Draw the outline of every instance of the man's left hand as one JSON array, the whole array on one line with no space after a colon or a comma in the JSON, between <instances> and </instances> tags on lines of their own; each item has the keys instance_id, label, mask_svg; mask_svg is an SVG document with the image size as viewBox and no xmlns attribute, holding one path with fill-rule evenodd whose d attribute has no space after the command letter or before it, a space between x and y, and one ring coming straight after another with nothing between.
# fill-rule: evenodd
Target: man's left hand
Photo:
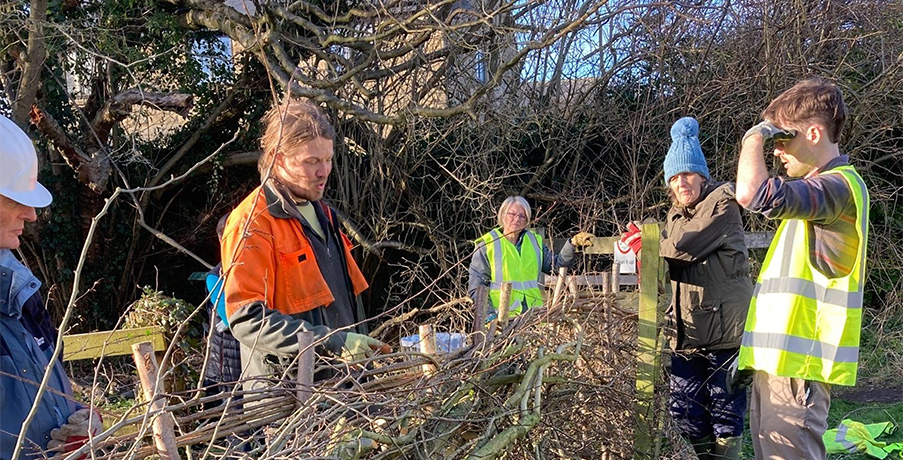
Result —
<instances>
[{"instance_id":1,"label":"man's left hand","mask_svg":"<svg viewBox=\"0 0 903 460\"><path fill-rule=\"evenodd\" d=\"M765 120L749 129L744 135L741 141L742 145L750 137L757 134L761 136L763 141L766 141L773 138L789 139L795 137L796 133L795 131L787 131L775 126L772 122Z\"/></svg>"},{"instance_id":2,"label":"man's left hand","mask_svg":"<svg viewBox=\"0 0 903 460\"><path fill-rule=\"evenodd\" d=\"M92 437L100 434L103 428L102 419L101 415L95 410L84 408L78 410L71 414L66 423L60 427L52 430L50 434L52 439L48 444L48 449L53 449L58 451L53 457L56 458L62 458L68 453L76 450L81 447Z\"/></svg>"}]
</instances>

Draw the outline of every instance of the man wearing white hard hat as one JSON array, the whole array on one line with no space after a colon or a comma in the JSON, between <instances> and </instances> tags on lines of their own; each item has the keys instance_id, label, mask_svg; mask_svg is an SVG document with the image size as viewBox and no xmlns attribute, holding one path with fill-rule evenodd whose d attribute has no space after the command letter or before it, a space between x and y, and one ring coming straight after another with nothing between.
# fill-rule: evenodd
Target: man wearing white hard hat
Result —
<instances>
[{"instance_id":1,"label":"man wearing white hard hat","mask_svg":"<svg viewBox=\"0 0 903 460\"><path fill-rule=\"evenodd\" d=\"M37 181L37 155L31 140L16 124L0 115L0 460L11 460L17 448L21 444L17 459L33 458L34 454L51 447L60 452L71 451L84 444L89 432L93 435L100 432L101 422L97 413L81 406L73 400L71 386L61 362L50 362L59 334L52 323L39 293L41 282L12 252L19 247L25 223L37 221L36 209L50 205L52 197L48 190ZM36 404L38 389L48 367L50 372L47 388ZM34 405L37 409L25 432L21 434L23 423Z\"/></svg>"}]
</instances>

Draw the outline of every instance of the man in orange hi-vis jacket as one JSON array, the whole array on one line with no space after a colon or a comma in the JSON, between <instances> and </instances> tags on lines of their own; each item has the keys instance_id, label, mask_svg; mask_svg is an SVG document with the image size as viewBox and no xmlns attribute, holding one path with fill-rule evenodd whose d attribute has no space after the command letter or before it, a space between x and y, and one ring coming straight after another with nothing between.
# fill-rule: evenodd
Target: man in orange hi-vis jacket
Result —
<instances>
[{"instance_id":1,"label":"man in orange hi-vis jacket","mask_svg":"<svg viewBox=\"0 0 903 460\"><path fill-rule=\"evenodd\" d=\"M264 118L263 153L258 164L263 183L248 195L231 213L223 235L222 252L226 309L232 334L241 342L243 377L280 375L299 352L297 333L311 330L319 341L318 353L349 362L363 359L377 352L391 351L387 345L366 335L366 325L360 295L368 286L351 254L351 242L341 230L335 211L322 201L332 166L335 131L326 118L314 104L291 98L271 109ZM247 390L266 384L261 381L250 381L244 385Z\"/></svg>"}]
</instances>

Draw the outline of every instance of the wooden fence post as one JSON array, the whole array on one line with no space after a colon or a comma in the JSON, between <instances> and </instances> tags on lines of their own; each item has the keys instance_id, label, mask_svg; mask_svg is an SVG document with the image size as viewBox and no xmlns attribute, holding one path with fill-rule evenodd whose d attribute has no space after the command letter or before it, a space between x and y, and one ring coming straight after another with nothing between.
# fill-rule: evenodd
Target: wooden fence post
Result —
<instances>
[{"instance_id":1,"label":"wooden fence post","mask_svg":"<svg viewBox=\"0 0 903 460\"><path fill-rule=\"evenodd\" d=\"M419 344L421 353L433 356L437 354L436 338L431 324L419 325L419 334L420 342ZM422 369L425 376L431 375L435 373L437 368L432 364L423 364Z\"/></svg>"},{"instance_id":2,"label":"wooden fence post","mask_svg":"<svg viewBox=\"0 0 903 460\"><path fill-rule=\"evenodd\" d=\"M655 427L655 398L654 389L659 376L660 358L658 351L658 334L657 329L659 321L658 288L661 259L659 255L659 246L660 232L658 223L642 225L642 248L640 260L642 268L639 286L638 326L636 391L637 392L635 441L635 458L648 459L655 459L654 445Z\"/></svg>"},{"instance_id":3,"label":"wooden fence post","mask_svg":"<svg viewBox=\"0 0 903 460\"><path fill-rule=\"evenodd\" d=\"M560 306L563 310L563 305L559 305L563 303L562 294L563 289L565 285L565 280L567 276L568 267L560 267L558 271L558 275L554 289L552 299L550 303L549 308L547 308L547 317L551 310Z\"/></svg>"},{"instance_id":4,"label":"wooden fence post","mask_svg":"<svg viewBox=\"0 0 903 460\"><path fill-rule=\"evenodd\" d=\"M608 308L605 309L606 321L606 330L609 347L613 347L614 341L613 329L615 326L613 315L613 311L617 305L617 298L620 291L620 263L613 262L609 288ZM610 348L612 351L612 358L614 363L618 364L618 353L614 353L614 348ZM618 340L620 340L620 334L618 334Z\"/></svg>"},{"instance_id":5,"label":"wooden fence post","mask_svg":"<svg viewBox=\"0 0 903 460\"><path fill-rule=\"evenodd\" d=\"M159 412L165 407L165 400L156 398L157 392L157 375L160 370L154 354L154 346L150 341L132 345L133 355L145 397L149 400L148 412ZM152 425L153 437L157 453L162 460L174 460L179 459L174 430L174 419L172 414L168 412L160 412L153 419Z\"/></svg>"},{"instance_id":6,"label":"wooden fence post","mask_svg":"<svg viewBox=\"0 0 903 460\"><path fill-rule=\"evenodd\" d=\"M472 329L474 350L480 350L486 338L486 322L488 299L489 291L488 287L482 285L477 288L476 297L474 304L474 323Z\"/></svg>"},{"instance_id":7,"label":"wooden fence post","mask_svg":"<svg viewBox=\"0 0 903 460\"><path fill-rule=\"evenodd\" d=\"M305 405L312 395L312 390L314 369L315 357L314 347L310 345L314 342L314 333L311 331L302 331L297 334L298 345L300 352L298 368L296 396L298 401L297 404L299 408Z\"/></svg>"},{"instance_id":8,"label":"wooden fence post","mask_svg":"<svg viewBox=\"0 0 903 460\"><path fill-rule=\"evenodd\" d=\"M509 281L501 285L500 299L498 307L498 315L497 320L500 330L507 326L508 320L508 314L510 306L510 302L512 289L512 285Z\"/></svg>"}]
</instances>

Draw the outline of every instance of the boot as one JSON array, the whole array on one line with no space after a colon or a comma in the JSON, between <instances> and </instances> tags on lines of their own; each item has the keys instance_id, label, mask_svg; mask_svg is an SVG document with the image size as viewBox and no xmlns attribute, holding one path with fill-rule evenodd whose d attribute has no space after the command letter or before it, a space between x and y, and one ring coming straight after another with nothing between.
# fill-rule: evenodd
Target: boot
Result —
<instances>
[{"instance_id":1,"label":"boot","mask_svg":"<svg viewBox=\"0 0 903 460\"><path fill-rule=\"evenodd\" d=\"M738 436L733 437L717 438L711 452L712 452L711 458L715 460L739 460L742 446L742 437Z\"/></svg>"},{"instance_id":2,"label":"boot","mask_svg":"<svg viewBox=\"0 0 903 460\"><path fill-rule=\"evenodd\" d=\"M690 439L689 440L699 460L713 460L711 453L715 443L715 437L712 435L708 435L702 438Z\"/></svg>"}]
</instances>

